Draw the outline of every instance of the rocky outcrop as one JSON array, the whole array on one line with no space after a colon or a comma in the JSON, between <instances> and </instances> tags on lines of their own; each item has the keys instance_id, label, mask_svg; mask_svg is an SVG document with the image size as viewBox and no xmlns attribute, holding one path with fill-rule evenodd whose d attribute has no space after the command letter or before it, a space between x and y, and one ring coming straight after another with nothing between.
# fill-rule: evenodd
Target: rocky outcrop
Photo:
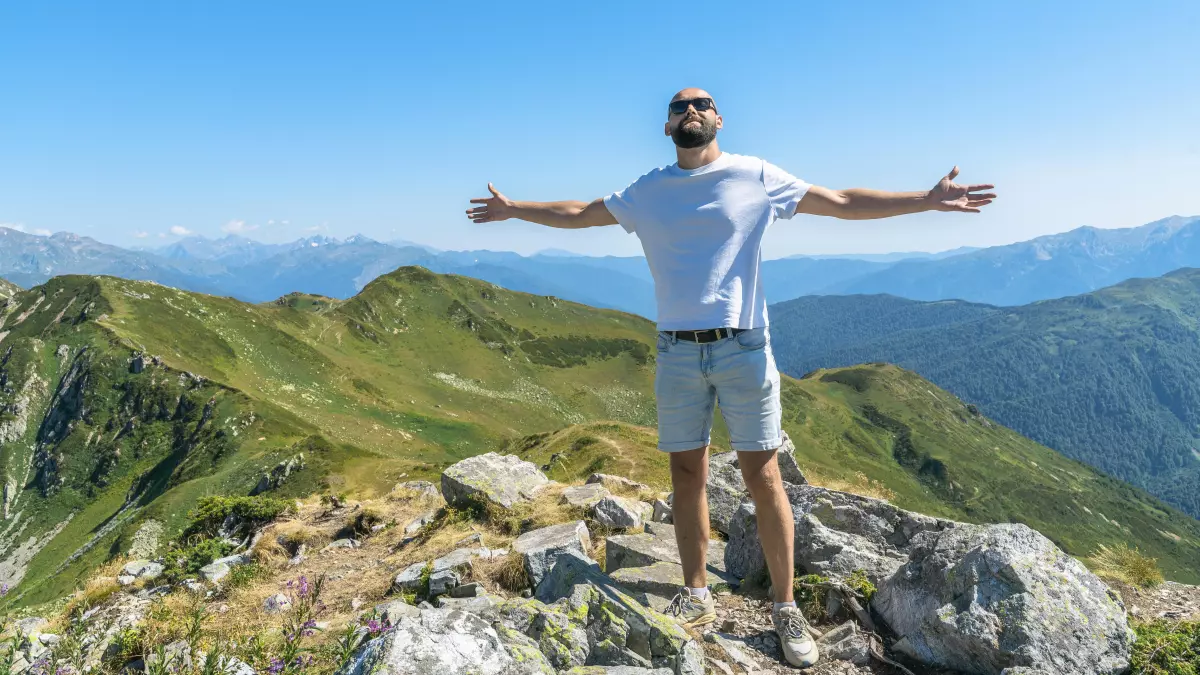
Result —
<instances>
[{"instance_id":1,"label":"rocky outcrop","mask_svg":"<svg viewBox=\"0 0 1200 675\"><path fill-rule=\"evenodd\" d=\"M484 499L503 508L511 508L518 502L530 500L550 482L535 465L514 455L501 455L492 452L462 460L445 470L441 478L442 494L448 504L457 505L472 497Z\"/></svg>"},{"instance_id":2,"label":"rocky outcrop","mask_svg":"<svg viewBox=\"0 0 1200 675\"><path fill-rule=\"evenodd\" d=\"M650 609L620 589L590 558L571 551L559 557L536 591L537 604L527 613L510 612L507 618L514 630L520 630L524 623L521 617L534 614L528 630L536 630L538 616L545 613L540 605L549 606L567 617L572 625L579 627L587 638L587 663L597 665L621 665L643 667L667 667L676 675L702 675L704 671L704 656L701 646L681 628L662 615ZM572 643L582 648L582 644L573 639Z\"/></svg>"},{"instance_id":3,"label":"rocky outcrop","mask_svg":"<svg viewBox=\"0 0 1200 675\"><path fill-rule=\"evenodd\" d=\"M881 584L872 606L900 638L894 648L922 662L971 674L990 674L1019 667L1043 670L1061 675L1122 674L1128 667L1133 635L1128 626L1125 611L1113 592L1082 565L1037 532L1021 524L963 525L941 532L927 531L915 537L909 561Z\"/></svg>"},{"instance_id":4,"label":"rocky outcrop","mask_svg":"<svg viewBox=\"0 0 1200 675\"><path fill-rule=\"evenodd\" d=\"M289 479L291 475L305 467L305 460L303 452L286 460L280 462L268 472L264 472L260 477L258 482L249 495L254 496L280 487Z\"/></svg>"},{"instance_id":5,"label":"rocky outcrop","mask_svg":"<svg viewBox=\"0 0 1200 675\"><path fill-rule=\"evenodd\" d=\"M452 673L471 673L479 675L553 675L554 671L544 657L535 649L511 650L489 623L475 614L453 609L421 610L418 616L402 616L394 626L359 650L348 663L337 671L338 675L448 675Z\"/></svg>"},{"instance_id":6,"label":"rocky outcrop","mask_svg":"<svg viewBox=\"0 0 1200 675\"><path fill-rule=\"evenodd\" d=\"M795 521L794 542L795 563L807 572L830 576L847 576L861 568L876 585L907 561L914 537L922 532L935 532L955 527L957 523L903 510L883 501L809 485L784 484ZM764 571L765 563L758 535L755 509L753 503L743 503L731 523L725 563L730 574L743 578Z\"/></svg>"}]
</instances>

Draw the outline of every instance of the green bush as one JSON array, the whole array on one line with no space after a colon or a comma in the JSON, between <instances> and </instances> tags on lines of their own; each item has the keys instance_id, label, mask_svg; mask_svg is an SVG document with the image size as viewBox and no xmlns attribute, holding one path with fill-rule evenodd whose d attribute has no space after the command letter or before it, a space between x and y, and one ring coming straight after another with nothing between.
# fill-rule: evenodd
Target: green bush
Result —
<instances>
[{"instance_id":1,"label":"green bush","mask_svg":"<svg viewBox=\"0 0 1200 675\"><path fill-rule=\"evenodd\" d=\"M165 565L164 575L168 581L176 582L198 573L200 569L216 560L229 554L233 549L233 545L221 539L205 538L191 545L173 547L164 557Z\"/></svg>"},{"instance_id":2,"label":"green bush","mask_svg":"<svg viewBox=\"0 0 1200 675\"><path fill-rule=\"evenodd\" d=\"M1174 623L1160 620L1133 626L1137 636L1131 657L1132 675L1200 675L1200 621Z\"/></svg>"},{"instance_id":3,"label":"green bush","mask_svg":"<svg viewBox=\"0 0 1200 675\"><path fill-rule=\"evenodd\" d=\"M196 508L189 513L190 523L184 531L185 538L197 535L214 537L224 521L231 515L243 521L246 527L268 522L291 510L292 506L290 502L280 499L260 495L251 497L223 496L211 496L200 498Z\"/></svg>"}]
</instances>

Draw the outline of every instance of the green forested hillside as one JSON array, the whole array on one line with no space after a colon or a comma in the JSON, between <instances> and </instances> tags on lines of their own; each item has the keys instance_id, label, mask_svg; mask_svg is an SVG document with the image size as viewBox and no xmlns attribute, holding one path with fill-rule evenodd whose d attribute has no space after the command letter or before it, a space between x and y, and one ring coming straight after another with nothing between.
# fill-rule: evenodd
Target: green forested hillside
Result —
<instances>
[{"instance_id":1,"label":"green forested hillside","mask_svg":"<svg viewBox=\"0 0 1200 675\"><path fill-rule=\"evenodd\" d=\"M999 308L953 301L924 303L886 296L813 297L784 302L770 308L777 358L782 370L797 375L819 367L841 366L866 361L887 361L912 369L979 407L992 418L1063 453L1144 488L1196 516L1200 516L1200 340L1200 271L1187 269L1154 279L1137 279L1089 294L1012 308Z\"/></svg>"},{"instance_id":2,"label":"green forested hillside","mask_svg":"<svg viewBox=\"0 0 1200 675\"><path fill-rule=\"evenodd\" d=\"M136 530L151 518L164 525L165 538L176 537L189 509L204 495L248 494L271 467L304 453L304 466L273 493L293 497L318 492L380 494L400 480L429 476L463 456L506 447L530 454L554 444L570 453L591 452L576 470L624 461L646 476L663 470L665 458L653 448L653 325L639 317L506 290L478 281L404 267L378 279L349 301L295 294L261 306L110 277L61 276L7 300L0 311L0 457L5 483L4 519L0 524L0 578L15 588L3 602L29 604L62 595L105 559L127 550ZM1125 539L1162 558L1163 567L1175 578L1195 581L1200 539L1195 523L1132 488L1101 476L968 412L959 401L911 374L892 368L863 368L801 381L785 380L786 423L812 476L843 487L889 493L903 506L973 520L1024 520L1083 556L1099 544ZM586 434L614 442L575 442ZM1090 511L1097 517L1082 527L1077 519Z\"/></svg>"}]
</instances>

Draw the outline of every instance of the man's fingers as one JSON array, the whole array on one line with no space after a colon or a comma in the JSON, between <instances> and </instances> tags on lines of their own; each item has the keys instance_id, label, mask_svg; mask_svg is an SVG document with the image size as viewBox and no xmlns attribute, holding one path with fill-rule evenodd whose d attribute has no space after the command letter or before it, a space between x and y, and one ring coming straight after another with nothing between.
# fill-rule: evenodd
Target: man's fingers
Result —
<instances>
[{"instance_id":1,"label":"man's fingers","mask_svg":"<svg viewBox=\"0 0 1200 675\"><path fill-rule=\"evenodd\" d=\"M478 204L485 204L493 198L475 198L471 199L469 203Z\"/></svg>"},{"instance_id":2,"label":"man's fingers","mask_svg":"<svg viewBox=\"0 0 1200 675\"><path fill-rule=\"evenodd\" d=\"M990 199L984 199L982 200L972 200L968 202L967 206L975 207L984 206L991 203L993 201Z\"/></svg>"},{"instance_id":3,"label":"man's fingers","mask_svg":"<svg viewBox=\"0 0 1200 675\"><path fill-rule=\"evenodd\" d=\"M994 193L987 193L977 194L973 193L967 195L969 199L989 199L989 200L997 198L997 195Z\"/></svg>"},{"instance_id":4,"label":"man's fingers","mask_svg":"<svg viewBox=\"0 0 1200 675\"><path fill-rule=\"evenodd\" d=\"M488 186L489 191L494 195L492 196L499 197L500 193L493 186L489 181Z\"/></svg>"},{"instance_id":5,"label":"man's fingers","mask_svg":"<svg viewBox=\"0 0 1200 675\"><path fill-rule=\"evenodd\" d=\"M967 190L970 192L975 192L983 190L990 190L995 188L995 186L991 184L978 184L974 185L967 186Z\"/></svg>"},{"instance_id":6,"label":"man's fingers","mask_svg":"<svg viewBox=\"0 0 1200 675\"><path fill-rule=\"evenodd\" d=\"M959 169L956 164L947 175L947 179L952 181L959 173Z\"/></svg>"}]
</instances>

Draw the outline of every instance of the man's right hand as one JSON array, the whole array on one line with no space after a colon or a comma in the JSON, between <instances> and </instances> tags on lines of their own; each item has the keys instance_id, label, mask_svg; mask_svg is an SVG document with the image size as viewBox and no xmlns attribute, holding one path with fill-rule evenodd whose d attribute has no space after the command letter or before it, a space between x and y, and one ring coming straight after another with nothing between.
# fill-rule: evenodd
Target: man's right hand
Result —
<instances>
[{"instance_id":1,"label":"man's right hand","mask_svg":"<svg viewBox=\"0 0 1200 675\"><path fill-rule=\"evenodd\" d=\"M489 183L488 189L492 196L488 198L479 198L471 199L469 203L482 205L466 210L467 216L475 223L482 223L500 221L513 217L512 208L513 203Z\"/></svg>"}]
</instances>

